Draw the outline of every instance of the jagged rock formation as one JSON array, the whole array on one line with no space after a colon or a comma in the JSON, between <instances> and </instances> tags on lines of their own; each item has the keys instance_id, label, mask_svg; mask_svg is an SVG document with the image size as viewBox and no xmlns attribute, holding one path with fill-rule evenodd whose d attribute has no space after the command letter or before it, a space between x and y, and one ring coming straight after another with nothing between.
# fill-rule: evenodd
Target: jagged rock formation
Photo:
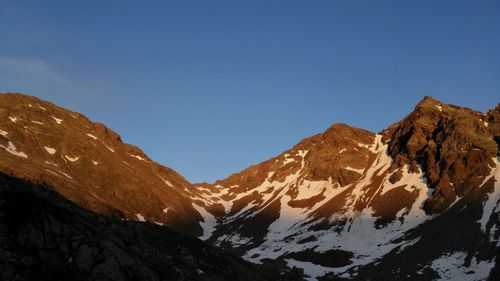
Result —
<instances>
[{"instance_id":1,"label":"jagged rock formation","mask_svg":"<svg viewBox=\"0 0 500 281\"><path fill-rule=\"evenodd\" d=\"M184 280L244 280L248 281L269 280L256 270L254 266L220 250L209 246L197 239L174 232L168 228L146 223L124 221L113 219L84 210L44 186L39 186L0 173L0 280L132 280Z\"/></svg>"},{"instance_id":2,"label":"jagged rock formation","mask_svg":"<svg viewBox=\"0 0 500 281\"><path fill-rule=\"evenodd\" d=\"M425 172L429 187L435 189L431 197L427 199L424 208L429 213L439 212L447 208L458 197L468 193L471 189L480 185L484 177L488 176L498 152L498 145L495 141L495 136L489 124L495 127L499 126L492 116L499 111L492 110L487 114L460 107L445 105L430 97L425 97L411 114L394 126L383 132L389 143L389 152L394 159L397 166L408 164L415 170L419 164Z\"/></svg>"}]
</instances>

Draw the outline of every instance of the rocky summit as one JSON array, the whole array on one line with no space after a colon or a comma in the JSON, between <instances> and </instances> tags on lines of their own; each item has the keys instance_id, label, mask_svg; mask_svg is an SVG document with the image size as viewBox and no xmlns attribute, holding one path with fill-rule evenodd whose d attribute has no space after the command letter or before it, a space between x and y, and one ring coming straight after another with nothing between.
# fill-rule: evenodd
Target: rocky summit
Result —
<instances>
[{"instance_id":1,"label":"rocky summit","mask_svg":"<svg viewBox=\"0 0 500 281\"><path fill-rule=\"evenodd\" d=\"M123 230L132 238L142 240L141 229L155 229L155 234L169 236L172 231L185 233L239 256L278 278L291 280L500 280L500 170L499 161L500 131L500 105L485 113L443 103L426 96L409 115L378 133L336 123L324 132L305 139L283 153L212 184L206 183L192 184L173 170L157 164L136 147L123 143L118 135L103 125L92 121L80 114L66 110L36 98L18 94L2 94L0 98L0 171L8 175L9 182L22 180L23 184L40 184L30 187L30 192L37 192L48 186L78 206L96 213L98 218L120 222L127 220L146 221L139 224L128 222L135 231ZM4 235L2 245L9 245L9 255L29 257L19 243ZM132 251L127 253L145 261L151 257ZM245 264L237 259L234 270L244 272ZM14 227L30 227L36 222L28 220ZM70 255L58 261L62 264L71 264ZM212 277L201 275L200 280L222 280ZM14 215L1 215L2 224ZM3 199L1 207L17 199ZM16 189L4 184L2 188L12 192ZM43 233L49 230L37 226L36 231ZM170 234L162 234L161 229L168 227ZM22 263L19 257L9 264ZM156 262L168 264L165 260L152 259ZM29 208L43 208L38 204ZM41 246L33 242L35 250Z\"/></svg>"}]
</instances>

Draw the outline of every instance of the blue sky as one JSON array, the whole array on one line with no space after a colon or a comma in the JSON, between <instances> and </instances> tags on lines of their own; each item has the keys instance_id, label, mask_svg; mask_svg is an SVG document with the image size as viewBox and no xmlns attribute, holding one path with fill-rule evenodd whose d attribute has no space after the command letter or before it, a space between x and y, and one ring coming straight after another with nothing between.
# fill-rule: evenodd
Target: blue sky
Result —
<instances>
[{"instance_id":1,"label":"blue sky","mask_svg":"<svg viewBox=\"0 0 500 281\"><path fill-rule=\"evenodd\" d=\"M30 94L82 113L94 120L103 122L120 134L125 141L140 146L151 158L178 171L192 182L213 181L276 155L307 136L321 132L334 123L341 122L377 132L405 116L424 95L431 95L447 103L462 105L485 111L500 102L500 5L498 1L192 1L46 1L0 0L0 92L12 91Z\"/></svg>"}]
</instances>

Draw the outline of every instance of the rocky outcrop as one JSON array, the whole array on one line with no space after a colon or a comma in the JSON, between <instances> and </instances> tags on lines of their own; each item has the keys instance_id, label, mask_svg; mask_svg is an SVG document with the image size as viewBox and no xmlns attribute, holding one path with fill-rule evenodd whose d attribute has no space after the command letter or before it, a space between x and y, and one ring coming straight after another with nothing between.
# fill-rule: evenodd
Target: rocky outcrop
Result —
<instances>
[{"instance_id":1,"label":"rocky outcrop","mask_svg":"<svg viewBox=\"0 0 500 281\"><path fill-rule=\"evenodd\" d=\"M382 133L389 146L389 152L395 161L394 165L400 166L409 164L412 171L422 169L427 179L428 186L434 190L432 196L427 200L424 207L427 213L436 213L445 209L459 197L463 196L475 187L479 186L489 173L494 163L492 159L496 158L498 153L498 145L492 132L497 130L498 107L487 114L460 107L444 104L430 97L425 97L416 107L412 113Z\"/></svg>"}]
</instances>

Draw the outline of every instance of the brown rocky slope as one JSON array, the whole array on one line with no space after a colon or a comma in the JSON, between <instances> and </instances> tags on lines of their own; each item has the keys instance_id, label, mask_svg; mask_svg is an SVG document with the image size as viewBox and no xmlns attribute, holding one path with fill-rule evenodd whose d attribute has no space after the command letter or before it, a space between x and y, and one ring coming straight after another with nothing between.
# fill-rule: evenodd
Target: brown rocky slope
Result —
<instances>
[{"instance_id":1,"label":"brown rocky slope","mask_svg":"<svg viewBox=\"0 0 500 281\"><path fill-rule=\"evenodd\" d=\"M155 163L138 148L122 142L120 136L102 124L93 122L81 114L67 110L45 101L29 96L18 94L0 94L0 171L10 175L36 183L47 184L68 199L89 210L130 220L143 220L168 225L180 231L194 235L202 234L198 223L201 219L199 213L192 207L190 199L191 184L173 170Z\"/></svg>"}]
</instances>

